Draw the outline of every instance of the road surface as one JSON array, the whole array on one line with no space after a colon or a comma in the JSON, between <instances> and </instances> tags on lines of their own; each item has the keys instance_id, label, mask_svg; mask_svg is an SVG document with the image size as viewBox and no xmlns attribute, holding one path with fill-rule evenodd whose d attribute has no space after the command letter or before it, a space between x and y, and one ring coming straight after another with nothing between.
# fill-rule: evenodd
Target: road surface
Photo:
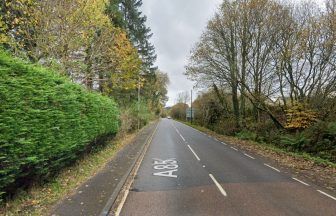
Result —
<instances>
[{"instance_id":1,"label":"road surface","mask_svg":"<svg viewBox=\"0 0 336 216\"><path fill-rule=\"evenodd\" d=\"M137 215L141 216L150 215L250 215L306 215L336 215L336 200L335 195L323 189L285 173L280 168L265 162L257 157L206 135L188 126L173 120L161 119L152 141L143 160L125 201L119 205L119 213L126 216Z\"/></svg>"}]
</instances>

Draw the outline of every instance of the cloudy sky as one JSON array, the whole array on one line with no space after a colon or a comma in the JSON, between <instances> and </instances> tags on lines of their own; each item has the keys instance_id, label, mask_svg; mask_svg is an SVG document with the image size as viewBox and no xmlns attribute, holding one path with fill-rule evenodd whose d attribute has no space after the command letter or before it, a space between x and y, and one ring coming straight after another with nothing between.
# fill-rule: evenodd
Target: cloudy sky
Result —
<instances>
[{"instance_id":1,"label":"cloudy sky","mask_svg":"<svg viewBox=\"0 0 336 216\"><path fill-rule=\"evenodd\" d=\"M151 40L155 46L157 55L157 67L168 74L171 82L168 91L169 100L167 106L174 105L176 97L179 92L188 91L188 93L194 84L183 75L191 49L198 40L206 26L208 20L212 18L215 12L222 0L143 0L142 12L147 16L147 24L151 29L154 34ZM312 0L322 5L325 0ZM292 2L298 2L301 0L292 0Z\"/></svg>"},{"instance_id":2,"label":"cloudy sky","mask_svg":"<svg viewBox=\"0 0 336 216\"><path fill-rule=\"evenodd\" d=\"M202 32L205 28L208 20L212 17L221 1L222 0L143 0L142 12L147 16L147 24L151 29L154 35L151 40L155 46L157 55L157 65L159 69L169 74L170 82L168 95L169 99L167 106L173 105L177 94L183 91L190 91L193 85L183 74L185 70L184 67L186 65L191 48L198 40Z\"/></svg>"}]
</instances>

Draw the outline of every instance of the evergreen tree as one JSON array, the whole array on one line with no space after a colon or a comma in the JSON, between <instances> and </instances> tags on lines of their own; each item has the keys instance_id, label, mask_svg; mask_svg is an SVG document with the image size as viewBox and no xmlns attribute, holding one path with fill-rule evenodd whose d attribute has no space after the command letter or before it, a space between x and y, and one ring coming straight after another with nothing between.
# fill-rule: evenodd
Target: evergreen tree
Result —
<instances>
[{"instance_id":1,"label":"evergreen tree","mask_svg":"<svg viewBox=\"0 0 336 216\"><path fill-rule=\"evenodd\" d=\"M121 11L122 4L121 1L123 0L110 0L109 4L107 5L106 12L108 16L109 16L111 21L116 27L125 28L125 25L124 18Z\"/></svg>"},{"instance_id":2,"label":"evergreen tree","mask_svg":"<svg viewBox=\"0 0 336 216\"><path fill-rule=\"evenodd\" d=\"M123 28L127 31L129 39L132 41L133 45L137 48L139 55L143 62L143 71L145 75L155 75L154 73L157 68L153 66L156 59L155 49L149 40L152 36L151 29L145 25L147 18L139 9L142 5L142 0L110 0L110 3L108 7L108 13L112 21L115 25Z\"/></svg>"},{"instance_id":3,"label":"evergreen tree","mask_svg":"<svg viewBox=\"0 0 336 216\"><path fill-rule=\"evenodd\" d=\"M142 82L141 91L141 100L146 103L150 106L155 103L153 97L153 92L157 91L154 86L158 78L155 72L158 68L154 66L156 59L155 49L153 45L149 41L152 36L151 30L146 24L147 17L139 10L142 5L142 0L110 0L109 4L107 8L107 12L110 18L114 25L126 30L129 39L137 50L140 58L142 61L141 78ZM137 100L137 92L133 92L133 94L130 94L131 100Z\"/></svg>"}]
</instances>

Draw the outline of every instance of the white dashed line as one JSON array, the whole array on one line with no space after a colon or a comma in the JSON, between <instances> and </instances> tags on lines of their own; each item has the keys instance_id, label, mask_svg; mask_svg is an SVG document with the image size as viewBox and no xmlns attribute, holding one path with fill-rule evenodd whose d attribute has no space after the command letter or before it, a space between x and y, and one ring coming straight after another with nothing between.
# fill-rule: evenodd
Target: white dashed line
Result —
<instances>
[{"instance_id":1,"label":"white dashed line","mask_svg":"<svg viewBox=\"0 0 336 216\"><path fill-rule=\"evenodd\" d=\"M296 178L292 177L292 179L296 181L301 183L302 184L307 185L305 186L309 186L310 185Z\"/></svg>"},{"instance_id":2,"label":"white dashed line","mask_svg":"<svg viewBox=\"0 0 336 216\"><path fill-rule=\"evenodd\" d=\"M179 133L179 134L183 141L186 141L184 137Z\"/></svg>"},{"instance_id":3,"label":"white dashed line","mask_svg":"<svg viewBox=\"0 0 336 216\"><path fill-rule=\"evenodd\" d=\"M221 141L222 144L227 145L226 143L222 142Z\"/></svg>"},{"instance_id":4,"label":"white dashed line","mask_svg":"<svg viewBox=\"0 0 336 216\"><path fill-rule=\"evenodd\" d=\"M200 160L200 158L198 156L190 146L189 144L188 146L190 150L194 155L199 162Z\"/></svg>"},{"instance_id":5,"label":"white dashed line","mask_svg":"<svg viewBox=\"0 0 336 216\"><path fill-rule=\"evenodd\" d=\"M265 163L264 165L278 172L282 172L280 170L269 165Z\"/></svg>"},{"instance_id":6,"label":"white dashed line","mask_svg":"<svg viewBox=\"0 0 336 216\"><path fill-rule=\"evenodd\" d=\"M336 198L320 190L317 190L318 192L336 201Z\"/></svg>"},{"instance_id":7,"label":"white dashed line","mask_svg":"<svg viewBox=\"0 0 336 216\"><path fill-rule=\"evenodd\" d=\"M238 149L233 147L229 147L232 149L236 151L238 151Z\"/></svg>"},{"instance_id":8,"label":"white dashed line","mask_svg":"<svg viewBox=\"0 0 336 216\"><path fill-rule=\"evenodd\" d=\"M184 137L183 137L177 128L173 125L173 127L174 127L176 131L182 139L185 143L186 141Z\"/></svg>"},{"instance_id":9,"label":"white dashed line","mask_svg":"<svg viewBox=\"0 0 336 216\"><path fill-rule=\"evenodd\" d=\"M245 153L244 154L244 155L252 159L256 159L255 158Z\"/></svg>"},{"instance_id":10,"label":"white dashed line","mask_svg":"<svg viewBox=\"0 0 336 216\"><path fill-rule=\"evenodd\" d=\"M219 190L222 194L222 195L226 197L227 195L227 194L220 184L219 184L212 174L209 174L210 177L213 181Z\"/></svg>"}]
</instances>

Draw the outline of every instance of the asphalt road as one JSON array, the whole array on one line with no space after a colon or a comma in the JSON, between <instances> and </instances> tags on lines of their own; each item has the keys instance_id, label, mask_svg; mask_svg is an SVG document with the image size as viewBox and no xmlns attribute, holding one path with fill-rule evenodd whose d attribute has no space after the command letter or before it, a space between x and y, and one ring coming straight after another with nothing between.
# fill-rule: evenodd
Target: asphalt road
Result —
<instances>
[{"instance_id":1,"label":"asphalt road","mask_svg":"<svg viewBox=\"0 0 336 216\"><path fill-rule=\"evenodd\" d=\"M284 172L280 168L265 162L254 155L248 154L234 147L216 140L188 126L172 120L163 119L159 124L151 144L142 162L125 202L119 205L120 215L137 215L141 216L150 215L254 215L306 215L336 215L336 200L335 195L322 188L317 187L309 182L305 182Z\"/></svg>"}]
</instances>

